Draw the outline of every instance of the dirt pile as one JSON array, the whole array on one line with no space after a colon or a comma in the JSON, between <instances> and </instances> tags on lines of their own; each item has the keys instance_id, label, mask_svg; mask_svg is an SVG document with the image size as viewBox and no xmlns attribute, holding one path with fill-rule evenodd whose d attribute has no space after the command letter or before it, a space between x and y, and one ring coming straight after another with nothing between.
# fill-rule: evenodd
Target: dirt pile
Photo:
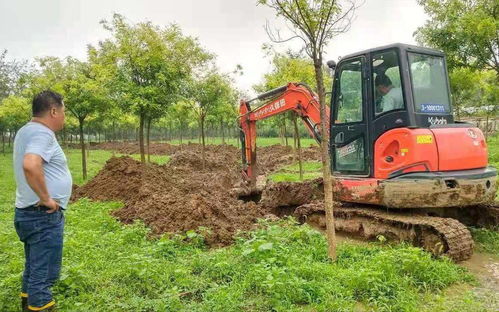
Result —
<instances>
[{"instance_id":1,"label":"dirt pile","mask_svg":"<svg viewBox=\"0 0 499 312\"><path fill-rule=\"evenodd\" d=\"M94 200L119 200L125 203L124 207L112 213L124 223L130 223L137 219L143 220L155 234L170 232L182 232L202 227L210 230L205 235L208 244L214 246L231 244L236 231L252 229L257 219L269 215L270 206L239 200L230 191L241 179L240 149L226 145L206 145L206 160L203 168L202 147L198 144L189 144L181 146L174 146L166 144L158 144L155 146L164 146L161 151L172 156L166 165L149 164L145 165L128 157L111 158L97 175L85 185L74 190L73 201L84 196ZM258 149L258 163L263 173L268 173L281 167L296 162L291 148L279 146L269 146ZM125 143L104 143L97 146L122 152L135 153L136 145ZM318 148L304 148L304 160L316 160L319 154Z\"/></svg>"},{"instance_id":2,"label":"dirt pile","mask_svg":"<svg viewBox=\"0 0 499 312\"><path fill-rule=\"evenodd\" d=\"M187 151L180 152L172 156L172 162L162 166L154 164L144 165L128 157L111 158L100 173L88 183L75 191L74 199L82 197L88 197L95 200L122 200L126 204L123 208L114 212L115 217L128 224L136 219L141 219L157 234L168 232L181 232L202 227L209 228L210 232L206 234L207 244L212 245L225 245L232 242L234 234L239 230L248 230L253 226L258 218L262 218L266 213L264 209L251 202L246 203L230 196L228 191L239 177L234 168L233 155L219 151L207 150L207 167L216 164L211 170L201 170L202 164L200 155ZM213 160L217 158L221 159L218 163Z\"/></svg>"},{"instance_id":3,"label":"dirt pile","mask_svg":"<svg viewBox=\"0 0 499 312\"><path fill-rule=\"evenodd\" d=\"M139 144L135 142L102 142L104 143L91 144L90 149L95 150L110 150L115 151L122 154L140 154ZM168 155L173 153L180 149L180 147L176 145L172 145L167 143L151 143L149 150L150 154L155 155Z\"/></svg>"},{"instance_id":4,"label":"dirt pile","mask_svg":"<svg viewBox=\"0 0 499 312\"><path fill-rule=\"evenodd\" d=\"M296 162L297 157L291 146L273 145L272 146L258 147L258 162L262 175L274 171L283 166ZM180 152L190 156L190 152L201 152L201 145L196 143L192 143L180 145L174 145L166 143L150 143L150 153L156 155L171 155ZM134 142L103 142L105 143L92 144L90 149L112 150L122 154L139 154L140 152L138 143ZM240 149L231 145L207 145L206 148L212 152L223 151L231 154L230 160L237 163L240 162L241 153ZM302 147L302 154L303 160L310 161L321 161L319 146ZM179 155L178 160L193 161ZM220 160L216 159L210 163L216 166ZM79 144L75 144L75 148L79 148Z\"/></svg>"}]
</instances>

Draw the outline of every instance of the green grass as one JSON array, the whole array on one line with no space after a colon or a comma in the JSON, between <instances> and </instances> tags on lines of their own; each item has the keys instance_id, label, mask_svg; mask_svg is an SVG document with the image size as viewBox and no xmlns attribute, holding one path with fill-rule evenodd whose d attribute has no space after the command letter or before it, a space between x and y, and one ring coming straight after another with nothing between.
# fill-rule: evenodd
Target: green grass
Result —
<instances>
[{"instance_id":1,"label":"green grass","mask_svg":"<svg viewBox=\"0 0 499 312\"><path fill-rule=\"evenodd\" d=\"M489 157L489 164L493 166L499 170L499 134L494 135L496 136L492 136L488 138L487 142Z\"/></svg>"},{"instance_id":2,"label":"green grass","mask_svg":"<svg viewBox=\"0 0 499 312\"><path fill-rule=\"evenodd\" d=\"M436 260L422 250L405 245L386 246L370 243L361 246L348 243L339 244L337 263L331 263L327 257L327 242L322 234L308 226L299 226L289 219L271 223L263 222L258 230L240 236L234 245L226 248L207 250L201 236L192 231L184 234L150 238L148 229L139 222L125 227L110 216L109 212L120 207L121 203L99 203L81 200L70 206L66 214L65 244L62 276L53 291L61 311L258 311L486 311L468 288L456 297L446 296L446 287L473 284L473 279L466 270L444 259ZM13 179L11 153L0 157L0 311L16 311L23 263L23 251L12 224L15 185ZM89 176L93 176L113 153L104 151L90 151ZM68 151L68 161L77 183L82 180L78 175L80 158L77 151ZM318 169L314 163L306 166L311 170Z\"/></svg>"},{"instance_id":3,"label":"green grass","mask_svg":"<svg viewBox=\"0 0 499 312\"><path fill-rule=\"evenodd\" d=\"M296 182L300 181L299 170L299 166L296 162L296 164L290 165L283 168L272 174L268 178L275 182ZM308 180L317 178L322 176L322 164L319 162L303 162L303 180Z\"/></svg>"},{"instance_id":4,"label":"green grass","mask_svg":"<svg viewBox=\"0 0 499 312\"><path fill-rule=\"evenodd\" d=\"M470 228L476 247L475 245L476 250L493 254L499 256L499 228L492 229L478 228Z\"/></svg>"}]
</instances>

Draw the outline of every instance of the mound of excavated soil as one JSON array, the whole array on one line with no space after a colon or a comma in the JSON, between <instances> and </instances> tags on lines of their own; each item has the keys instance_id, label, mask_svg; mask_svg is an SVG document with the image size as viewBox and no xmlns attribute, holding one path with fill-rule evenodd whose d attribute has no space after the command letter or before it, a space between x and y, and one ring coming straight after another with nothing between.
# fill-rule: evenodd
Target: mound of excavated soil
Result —
<instances>
[{"instance_id":1,"label":"mound of excavated soil","mask_svg":"<svg viewBox=\"0 0 499 312\"><path fill-rule=\"evenodd\" d=\"M119 200L125 203L124 207L112 213L122 222L129 223L136 219L142 220L157 234L168 232L181 232L202 227L209 229L205 236L208 244L214 246L231 244L236 231L252 229L258 218L266 217L270 210L267 206L239 200L230 192L234 185L241 180L240 149L226 145L206 145L206 161L203 169L201 145L195 144L187 144L172 152L170 161L166 165L149 164L145 165L128 157L111 158L97 175L85 185L74 189L73 201L84 196L94 200ZM295 162L291 148L279 146L271 146L258 149L258 162L262 172L267 173L280 167ZM305 160L314 160L318 158L318 148L305 148Z\"/></svg>"},{"instance_id":2,"label":"mound of excavated soil","mask_svg":"<svg viewBox=\"0 0 499 312\"><path fill-rule=\"evenodd\" d=\"M91 144L90 149L97 150L112 150L122 154L139 154L140 152L139 144L135 142L102 142L104 143ZM160 155L171 154L175 152L181 148L177 145L173 145L166 143L150 143L149 153L153 155ZM79 145L76 146L79 148Z\"/></svg>"}]
</instances>

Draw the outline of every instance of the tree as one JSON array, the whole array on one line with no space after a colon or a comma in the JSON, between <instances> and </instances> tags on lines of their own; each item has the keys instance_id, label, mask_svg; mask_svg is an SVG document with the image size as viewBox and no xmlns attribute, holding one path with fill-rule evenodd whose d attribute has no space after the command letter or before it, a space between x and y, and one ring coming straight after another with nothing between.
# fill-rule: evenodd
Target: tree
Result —
<instances>
[{"instance_id":1,"label":"tree","mask_svg":"<svg viewBox=\"0 0 499 312\"><path fill-rule=\"evenodd\" d=\"M14 133L16 133L18 129L30 119L31 113L31 107L28 99L18 96L14 95L10 95L2 100L0 103L0 134L2 137L2 152L5 152L5 141L4 132L7 131L9 135L9 143Z\"/></svg>"},{"instance_id":2,"label":"tree","mask_svg":"<svg viewBox=\"0 0 499 312\"><path fill-rule=\"evenodd\" d=\"M234 94L228 77L222 75L213 70L193 81L191 89L194 107L194 111L198 117L201 134L202 146L202 160L203 168L205 168L206 159L205 158L205 146L206 142L205 127L206 118L215 111L217 107L229 103L234 100Z\"/></svg>"},{"instance_id":3,"label":"tree","mask_svg":"<svg viewBox=\"0 0 499 312\"><path fill-rule=\"evenodd\" d=\"M237 102L237 94L233 91L228 93L226 98L222 99L219 105L216 106L212 114L213 124L220 127L220 132L222 136L222 144L226 143L225 139L226 135L225 131L229 125L235 124L238 114L237 108L235 105Z\"/></svg>"},{"instance_id":4,"label":"tree","mask_svg":"<svg viewBox=\"0 0 499 312\"><path fill-rule=\"evenodd\" d=\"M28 73L30 69L29 65L27 61L7 60L7 50L5 50L0 53L0 101L10 95L19 94L23 87L23 82L22 78Z\"/></svg>"},{"instance_id":5,"label":"tree","mask_svg":"<svg viewBox=\"0 0 499 312\"><path fill-rule=\"evenodd\" d=\"M332 181L330 164L329 145L329 129L327 129L326 102L323 68L323 55L324 49L330 40L337 35L346 32L350 27L352 18L357 6L355 0L340 3L339 0L259 0L259 3L267 6L275 10L277 15L284 18L291 26L293 33L291 37L283 39L279 36L275 37L268 27L269 36L273 42L284 42L294 38L300 39L303 43L304 50L313 62L320 107L322 140L321 147L325 200L327 235L329 245L328 254L332 260L336 260L336 242L334 226Z\"/></svg>"},{"instance_id":6,"label":"tree","mask_svg":"<svg viewBox=\"0 0 499 312\"><path fill-rule=\"evenodd\" d=\"M112 96L116 98L124 111L134 112L139 118L139 141L141 157L141 161L145 163L144 142L144 127L148 121L158 116L158 112L165 112L167 106L177 101L187 80L195 67L210 59L211 55L203 50L195 39L184 36L178 26L174 25L164 28L157 27L149 22L145 22L134 25L127 24L123 16L115 14L111 23L103 22L104 27L113 34L113 38L101 42L98 49L92 47L91 52L100 62L105 69L109 84L113 92Z\"/></svg>"},{"instance_id":7,"label":"tree","mask_svg":"<svg viewBox=\"0 0 499 312\"><path fill-rule=\"evenodd\" d=\"M301 54L292 53L291 51L284 53L273 53L271 63L272 68L270 72L265 74L262 83L253 86L253 89L258 92L263 92L285 85L290 82L305 83L317 92L317 83L315 77L315 71L313 63L310 59L305 57ZM328 69L322 66L324 81L325 86L330 86L332 82L331 78L328 74Z\"/></svg>"},{"instance_id":8,"label":"tree","mask_svg":"<svg viewBox=\"0 0 499 312\"><path fill-rule=\"evenodd\" d=\"M424 26L418 28L415 34L418 42L442 50L446 53L449 66L451 70L458 67L471 67L477 69L485 69L494 70L499 81L499 2L495 0L418 0L430 18Z\"/></svg>"},{"instance_id":9,"label":"tree","mask_svg":"<svg viewBox=\"0 0 499 312\"><path fill-rule=\"evenodd\" d=\"M174 104L169 110L168 114L177 125L178 125L180 137L180 144L182 144L183 134L188 127L190 121L193 117L193 113L192 105L185 101L181 101Z\"/></svg>"},{"instance_id":10,"label":"tree","mask_svg":"<svg viewBox=\"0 0 499 312\"><path fill-rule=\"evenodd\" d=\"M64 78L61 82L66 108L71 112L78 121L78 125L80 141L80 145L82 156L82 169L83 179L87 179L87 166L84 135L84 124L86 120L90 115L95 114L99 111L104 111L106 107L105 92L97 79L95 71L89 63L80 61L69 56L64 67Z\"/></svg>"}]
</instances>

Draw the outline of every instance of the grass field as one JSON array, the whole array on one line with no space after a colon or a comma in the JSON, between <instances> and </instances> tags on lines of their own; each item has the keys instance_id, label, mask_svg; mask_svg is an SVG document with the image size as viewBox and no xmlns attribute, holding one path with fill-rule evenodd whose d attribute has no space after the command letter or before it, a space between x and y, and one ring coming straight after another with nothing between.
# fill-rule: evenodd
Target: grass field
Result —
<instances>
[{"instance_id":1,"label":"grass field","mask_svg":"<svg viewBox=\"0 0 499 312\"><path fill-rule=\"evenodd\" d=\"M157 238L148 237L148 229L141 222L126 227L110 216L109 212L120 207L121 203L99 203L81 200L67 210L63 269L61 278L54 290L61 311L300 311L494 311L471 290L477 282L465 269L446 260L436 260L418 249L404 245L389 246L373 243L358 245L347 241L339 245L337 263L331 263L327 258L327 245L323 235L308 226L297 226L290 219L271 223L263 222L260 230L241 235L235 244L227 248L208 250L203 243L203 238L194 232ZM11 153L0 157L0 311L17 311L21 272L23 264L22 247L13 228L13 205L15 186L13 179ZM89 164L89 177L95 175L112 153L105 151L90 151ZM68 150L67 155L75 183L82 184L79 150ZM317 172L317 164L306 164L307 171ZM167 157L153 157L153 161L166 162ZM285 169L296 174L294 165ZM494 241L494 236L483 239Z\"/></svg>"}]
</instances>

